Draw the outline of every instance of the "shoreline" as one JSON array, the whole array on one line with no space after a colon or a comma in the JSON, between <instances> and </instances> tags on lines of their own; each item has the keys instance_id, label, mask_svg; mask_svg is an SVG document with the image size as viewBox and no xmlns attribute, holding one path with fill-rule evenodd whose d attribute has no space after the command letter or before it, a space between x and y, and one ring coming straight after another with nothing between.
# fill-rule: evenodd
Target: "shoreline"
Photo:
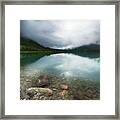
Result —
<instances>
[{"instance_id":1,"label":"shoreline","mask_svg":"<svg viewBox=\"0 0 120 120\"><path fill-rule=\"evenodd\" d=\"M56 77L56 76L45 75L41 75L36 78L32 78L34 79L29 78L21 77L20 84L20 99L23 100L99 100L100 98L100 82L96 80L97 81L87 80L78 80L80 79L73 80L68 79L64 78L64 79Z\"/></svg>"}]
</instances>

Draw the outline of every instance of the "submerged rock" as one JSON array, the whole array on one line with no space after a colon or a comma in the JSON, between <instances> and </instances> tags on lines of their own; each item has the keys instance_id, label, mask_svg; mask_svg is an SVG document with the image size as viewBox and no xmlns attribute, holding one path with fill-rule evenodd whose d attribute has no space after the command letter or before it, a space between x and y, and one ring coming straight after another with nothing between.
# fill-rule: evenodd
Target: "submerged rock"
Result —
<instances>
[{"instance_id":1,"label":"submerged rock","mask_svg":"<svg viewBox=\"0 0 120 120\"><path fill-rule=\"evenodd\" d=\"M66 90L64 90L58 94L62 97L63 97L68 94L68 91Z\"/></svg>"},{"instance_id":2,"label":"submerged rock","mask_svg":"<svg viewBox=\"0 0 120 120\"><path fill-rule=\"evenodd\" d=\"M38 86L48 86L49 84L49 80L47 79L38 79Z\"/></svg>"},{"instance_id":3,"label":"submerged rock","mask_svg":"<svg viewBox=\"0 0 120 120\"><path fill-rule=\"evenodd\" d=\"M53 92L51 89L47 88L43 88L31 87L33 88L28 88L26 91L27 95L31 96L32 97L37 94L39 94L39 97L41 95L45 95L50 96L54 93Z\"/></svg>"},{"instance_id":4,"label":"submerged rock","mask_svg":"<svg viewBox=\"0 0 120 120\"><path fill-rule=\"evenodd\" d=\"M45 75L46 76L41 76L36 80L33 81L32 86L35 87L41 87L48 86L50 83L49 78Z\"/></svg>"},{"instance_id":5,"label":"submerged rock","mask_svg":"<svg viewBox=\"0 0 120 120\"><path fill-rule=\"evenodd\" d=\"M59 86L61 87L60 88L63 90L68 90L68 85L63 84Z\"/></svg>"}]
</instances>

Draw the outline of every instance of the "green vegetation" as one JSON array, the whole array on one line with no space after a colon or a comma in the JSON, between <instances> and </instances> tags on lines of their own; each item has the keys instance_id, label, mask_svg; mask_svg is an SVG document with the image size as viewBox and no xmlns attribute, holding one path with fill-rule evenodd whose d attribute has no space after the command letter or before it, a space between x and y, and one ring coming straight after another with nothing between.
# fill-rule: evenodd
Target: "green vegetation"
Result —
<instances>
[{"instance_id":1,"label":"green vegetation","mask_svg":"<svg viewBox=\"0 0 120 120\"><path fill-rule=\"evenodd\" d=\"M87 45L71 49L63 49L65 50L56 49L45 47L44 47L40 45L36 42L32 40L24 38L20 38L20 52L25 54L26 52L27 54L30 53L39 54L41 56L52 54L59 53L71 53L82 56L86 57L87 56L92 58L99 57L100 54L97 53L100 53L100 46L98 45L93 44L89 45ZM88 53L89 51L89 55Z\"/></svg>"},{"instance_id":2,"label":"green vegetation","mask_svg":"<svg viewBox=\"0 0 120 120\"><path fill-rule=\"evenodd\" d=\"M99 52L100 50L100 46L98 45L93 44L89 45L86 45L79 47L71 49L63 49L65 50L56 49L52 48L44 47L40 45L36 42L32 40L24 38L21 38L20 41L20 46L21 44L20 49L23 53L23 51L27 51L28 54L28 51L34 52L37 51L45 51L54 52L52 51L59 52L64 52L73 53L82 52L80 51L85 52L89 52L87 51L92 52Z\"/></svg>"},{"instance_id":3,"label":"green vegetation","mask_svg":"<svg viewBox=\"0 0 120 120\"><path fill-rule=\"evenodd\" d=\"M25 52L30 53L28 51L32 52L32 53L36 51L50 51L50 48L47 48L40 45L36 42L32 40L24 38L20 38L20 51L23 53L27 53Z\"/></svg>"}]
</instances>

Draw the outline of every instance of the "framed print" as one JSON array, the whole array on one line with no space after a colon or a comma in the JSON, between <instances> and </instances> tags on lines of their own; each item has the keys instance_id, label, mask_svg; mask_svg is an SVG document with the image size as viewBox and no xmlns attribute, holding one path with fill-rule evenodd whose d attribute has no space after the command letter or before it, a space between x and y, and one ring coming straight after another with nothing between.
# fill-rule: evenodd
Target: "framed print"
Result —
<instances>
[{"instance_id":1,"label":"framed print","mask_svg":"<svg viewBox=\"0 0 120 120\"><path fill-rule=\"evenodd\" d=\"M119 1L84 1L78 0L80 1L13 1L3 1L1 4L2 13L1 11L1 50L2 52L1 59L1 118L6 119L59 119L84 119L82 118L96 119L100 118L103 119L108 118L119 119L119 90L119 59Z\"/></svg>"}]
</instances>

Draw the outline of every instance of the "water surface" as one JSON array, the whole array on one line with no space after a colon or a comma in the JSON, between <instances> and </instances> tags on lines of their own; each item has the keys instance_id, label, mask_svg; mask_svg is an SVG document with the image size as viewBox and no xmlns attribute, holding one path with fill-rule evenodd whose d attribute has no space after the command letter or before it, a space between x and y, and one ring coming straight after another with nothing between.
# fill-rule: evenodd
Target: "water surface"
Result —
<instances>
[{"instance_id":1,"label":"water surface","mask_svg":"<svg viewBox=\"0 0 120 120\"><path fill-rule=\"evenodd\" d=\"M25 76L39 76L41 74L54 75L61 78L78 78L82 80L100 80L100 59L98 58L93 58L80 56L72 54L65 53L62 53L58 54L54 54L42 57L39 57L39 55L35 56L34 55L25 57L21 55L21 74Z\"/></svg>"}]
</instances>

